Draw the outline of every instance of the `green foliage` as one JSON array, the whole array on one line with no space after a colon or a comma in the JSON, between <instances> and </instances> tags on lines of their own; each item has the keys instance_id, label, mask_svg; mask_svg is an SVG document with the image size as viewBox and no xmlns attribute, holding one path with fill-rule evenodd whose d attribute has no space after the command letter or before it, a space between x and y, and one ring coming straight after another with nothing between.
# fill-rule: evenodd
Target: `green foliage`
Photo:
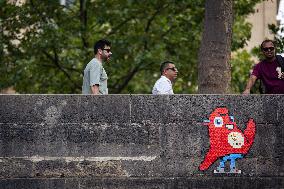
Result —
<instances>
[{"instance_id":1,"label":"green foliage","mask_svg":"<svg viewBox=\"0 0 284 189\"><path fill-rule=\"evenodd\" d=\"M271 24L268 26L270 30L274 36L274 39L276 47L276 52L279 53L283 53L284 49L284 38L283 34L284 32L284 28L282 27L277 26L273 24ZM279 34L282 33L282 35Z\"/></svg>"},{"instance_id":2,"label":"green foliage","mask_svg":"<svg viewBox=\"0 0 284 189\"><path fill-rule=\"evenodd\" d=\"M252 55L247 52L246 50L241 50L243 51L239 51L234 54L231 60L232 72L232 92L235 93L242 93L244 90L246 86L247 81L250 76L254 63L254 62L252 59Z\"/></svg>"},{"instance_id":3,"label":"green foliage","mask_svg":"<svg viewBox=\"0 0 284 189\"><path fill-rule=\"evenodd\" d=\"M236 18L234 23L233 30L232 48L230 49L233 51L235 51L241 48L245 48L243 47L245 46L247 41L250 39L251 35L251 30L252 26L250 23L246 22L245 21L245 17L243 16L241 16Z\"/></svg>"},{"instance_id":4,"label":"green foliage","mask_svg":"<svg viewBox=\"0 0 284 189\"><path fill-rule=\"evenodd\" d=\"M249 14L254 13L254 9L253 9L256 4L262 1L263 0L234 0L234 21L233 30L232 49L230 50L235 51L244 47L251 36L251 30L252 26L251 23L246 22L246 19Z\"/></svg>"},{"instance_id":5,"label":"green foliage","mask_svg":"<svg viewBox=\"0 0 284 189\"><path fill-rule=\"evenodd\" d=\"M28 0L26 4L20 7L9 4L5 1L0 1L1 10L0 15L1 30L0 57L0 89L12 86L20 93L81 93L82 73L85 66L93 57L93 43L100 38L107 38L112 41L112 49L113 55L112 59L105 67L109 77L109 93L150 93L153 85L159 76L159 66L162 61L169 60L176 62L179 72L179 77L175 85L175 93L195 93L197 88L197 56L201 37L204 12L204 0L198 1L178 0L155 0L151 1L121 0L117 1L111 0L97 0L75 1L76 3L68 7L61 6L57 1L44 1ZM250 35L250 25L244 22L245 15L252 12L254 5L261 0L243 0L234 2L235 10L235 20L232 50L235 50L243 46Z\"/></svg>"},{"instance_id":6,"label":"green foliage","mask_svg":"<svg viewBox=\"0 0 284 189\"><path fill-rule=\"evenodd\" d=\"M244 16L249 14L254 13L254 9L253 9L256 4L262 1L265 1L263 0L234 0L234 13L235 17Z\"/></svg>"}]
</instances>

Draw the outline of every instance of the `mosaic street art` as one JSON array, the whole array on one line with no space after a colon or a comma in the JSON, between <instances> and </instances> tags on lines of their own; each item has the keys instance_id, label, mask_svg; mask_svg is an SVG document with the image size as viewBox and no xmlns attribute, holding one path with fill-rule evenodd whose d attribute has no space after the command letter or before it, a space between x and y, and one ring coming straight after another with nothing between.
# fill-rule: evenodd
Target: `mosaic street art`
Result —
<instances>
[{"instance_id":1,"label":"mosaic street art","mask_svg":"<svg viewBox=\"0 0 284 189\"><path fill-rule=\"evenodd\" d=\"M244 157L248 152L252 145L254 141L256 128L254 120L250 118L247 124L246 128L243 133L238 127L235 121L233 116L230 116L227 108L223 107L219 107L214 110L210 115L209 120L205 120L204 123L208 128L209 135L210 147L203 161L198 168L203 171L208 169L215 161L219 159L220 163L218 167L214 170L214 173L242 173L240 172L242 171L236 168L236 160ZM227 161L230 161L230 169L226 172L226 168L225 165Z\"/></svg>"}]
</instances>

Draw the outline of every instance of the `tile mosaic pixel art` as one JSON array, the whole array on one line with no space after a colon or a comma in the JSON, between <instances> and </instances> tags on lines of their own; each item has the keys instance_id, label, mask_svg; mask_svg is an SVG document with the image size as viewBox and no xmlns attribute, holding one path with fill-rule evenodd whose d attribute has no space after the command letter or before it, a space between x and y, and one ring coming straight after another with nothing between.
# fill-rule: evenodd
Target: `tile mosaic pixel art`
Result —
<instances>
[{"instance_id":1,"label":"tile mosaic pixel art","mask_svg":"<svg viewBox=\"0 0 284 189\"><path fill-rule=\"evenodd\" d=\"M215 173L241 173L241 170L238 170L235 165L236 159L240 159L244 157L248 152L254 141L256 128L254 120L251 117L248 122L246 128L243 133L238 127L235 121L233 116L230 116L227 108L223 107L217 107L210 115L209 120L205 120L204 123L208 128L210 145L210 148L205 157L203 162L200 164L199 169L203 171L208 169L216 160L220 159L220 164L214 172ZM229 172L225 172L225 163L230 160L230 168Z\"/></svg>"}]
</instances>

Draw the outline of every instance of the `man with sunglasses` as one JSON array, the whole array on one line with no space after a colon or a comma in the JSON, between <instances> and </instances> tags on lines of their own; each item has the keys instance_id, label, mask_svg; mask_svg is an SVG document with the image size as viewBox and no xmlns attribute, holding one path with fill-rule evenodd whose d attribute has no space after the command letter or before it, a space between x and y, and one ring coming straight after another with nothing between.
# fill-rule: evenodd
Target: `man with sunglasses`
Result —
<instances>
[{"instance_id":1,"label":"man with sunglasses","mask_svg":"<svg viewBox=\"0 0 284 189\"><path fill-rule=\"evenodd\" d=\"M103 66L103 63L108 62L112 54L111 51L110 46L111 48L111 42L105 39L100 39L102 40L97 41L94 46L94 52L95 56L87 65L84 70L83 84L82 87L82 94L108 94L107 81L108 78L105 70Z\"/></svg>"},{"instance_id":2,"label":"man with sunglasses","mask_svg":"<svg viewBox=\"0 0 284 189\"><path fill-rule=\"evenodd\" d=\"M160 67L161 76L156 82L152 90L152 94L156 95L159 94L174 94L173 91L172 87L173 83L177 77L178 70L176 68L174 63L170 61L165 61L167 62L163 62Z\"/></svg>"},{"instance_id":3,"label":"man with sunglasses","mask_svg":"<svg viewBox=\"0 0 284 189\"><path fill-rule=\"evenodd\" d=\"M250 94L250 91L257 79L261 79L261 80L265 87L265 93L268 94L284 94L284 80L282 72L284 72L284 70L281 70L281 67L279 62L277 62L274 42L271 40L266 40L264 41L263 41L260 47L265 59L256 65L255 66L247 84L246 88L243 93L244 94Z\"/></svg>"}]
</instances>

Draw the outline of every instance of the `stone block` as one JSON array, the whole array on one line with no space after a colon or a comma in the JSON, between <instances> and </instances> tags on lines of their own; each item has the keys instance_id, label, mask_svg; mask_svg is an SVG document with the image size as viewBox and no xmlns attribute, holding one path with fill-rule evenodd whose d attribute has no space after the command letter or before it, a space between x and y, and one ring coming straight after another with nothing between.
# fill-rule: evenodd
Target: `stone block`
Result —
<instances>
[{"instance_id":1,"label":"stone block","mask_svg":"<svg viewBox=\"0 0 284 189\"><path fill-rule=\"evenodd\" d=\"M236 189L244 188L251 189L260 189L257 186L257 182L259 178L251 177L247 177L241 176L239 177L235 177L234 180L234 184L233 188Z\"/></svg>"},{"instance_id":2,"label":"stone block","mask_svg":"<svg viewBox=\"0 0 284 189\"><path fill-rule=\"evenodd\" d=\"M79 189L78 184L76 185L72 180L67 182L63 179L9 179L5 180L0 180L0 188L3 189Z\"/></svg>"},{"instance_id":3,"label":"stone block","mask_svg":"<svg viewBox=\"0 0 284 189\"><path fill-rule=\"evenodd\" d=\"M131 107L131 118L130 118L132 123L150 122L153 123L167 123L168 121L169 109L168 107L169 95L131 95L131 101L130 99Z\"/></svg>"},{"instance_id":4,"label":"stone block","mask_svg":"<svg viewBox=\"0 0 284 189\"><path fill-rule=\"evenodd\" d=\"M130 125L120 124L111 124L113 125L99 123L95 124L86 123L84 124L78 124L58 123L52 126L45 124L18 124L2 123L0 126L0 151L2 155L6 157L20 156L32 156L36 155L41 156L134 156L145 155L143 156L159 153L159 125L147 124L138 124L134 123ZM104 149L109 148L109 150Z\"/></svg>"},{"instance_id":5,"label":"stone block","mask_svg":"<svg viewBox=\"0 0 284 189\"><path fill-rule=\"evenodd\" d=\"M56 95L1 95L0 98L1 109L0 110L0 123L44 123L55 124L55 123L68 121L69 122L75 122L78 118L77 105L78 107L78 99L76 96Z\"/></svg>"},{"instance_id":6,"label":"stone block","mask_svg":"<svg viewBox=\"0 0 284 189\"><path fill-rule=\"evenodd\" d=\"M107 178L105 179L85 179L80 182L80 189L114 189L112 188L119 189L133 189L131 188L140 189L154 189L152 188L159 189L165 189L165 181L158 179L151 179L143 178L145 179L135 178L117 178L115 179L111 178Z\"/></svg>"},{"instance_id":7,"label":"stone block","mask_svg":"<svg viewBox=\"0 0 284 189\"><path fill-rule=\"evenodd\" d=\"M279 122L278 118L279 114L279 108L281 107L281 103L284 99L282 96L283 95L264 95L263 97L262 95L263 101L263 122L269 124L274 124Z\"/></svg>"},{"instance_id":8,"label":"stone block","mask_svg":"<svg viewBox=\"0 0 284 189\"><path fill-rule=\"evenodd\" d=\"M273 96L277 96L273 98L277 98L276 97L279 99L275 102L273 103L277 103L278 109L277 107L277 111L276 113L277 119L276 119L278 123L284 123L284 102L283 104L284 99L284 95L270 95ZM271 114L272 113L268 111L267 114Z\"/></svg>"},{"instance_id":9,"label":"stone block","mask_svg":"<svg viewBox=\"0 0 284 189\"><path fill-rule=\"evenodd\" d=\"M191 187L188 188L199 189L234 189L234 178L228 177L206 177L200 178L201 177L195 179L189 179L187 180L192 181L191 183Z\"/></svg>"},{"instance_id":10,"label":"stone block","mask_svg":"<svg viewBox=\"0 0 284 189\"><path fill-rule=\"evenodd\" d=\"M1 179L10 178L28 178L32 177L32 171L33 165L31 161L20 159L22 158L1 158L0 161L0 177Z\"/></svg>"},{"instance_id":11,"label":"stone block","mask_svg":"<svg viewBox=\"0 0 284 189\"><path fill-rule=\"evenodd\" d=\"M168 107L169 111L169 122L182 121L189 121L202 122L209 117L210 113L217 107L224 107L228 108L231 115L234 116L240 128L245 128L245 124L251 116L257 122L264 122L263 117L263 104L261 96L250 96L226 95L175 95L169 97Z\"/></svg>"},{"instance_id":12,"label":"stone block","mask_svg":"<svg viewBox=\"0 0 284 189\"><path fill-rule=\"evenodd\" d=\"M94 177L125 177L127 174L125 170L124 170L120 161L87 161L89 160L81 161L68 161L57 159L59 160L49 161L46 160L35 163L33 173L35 177L46 178L73 178Z\"/></svg>"},{"instance_id":13,"label":"stone block","mask_svg":"<svg viewBox=\"0 0 284 189\"><path fill-rule=\"evenodd\" d=\"M129 96L118 96L114 95L102 96L68 95L12 95L8 96L0 96L1 107L0 112L1 123L45 123L49 124L64 123L79 123L124 123L129 121L130 111L130 107Z\"/></svg>"},{"instance_id":14,"label":"stone block","mask_svg":"<svg viewBox=\"0 0 284 189\"><path fill-rule=\"evenodd\" d=\"M257 176L268 177L278 177L282 175L283 175L283 165L284 167L283 161L283 157L279 158L264 158L260 157L258 158L257 159L257 165L256 170Z\"/></svg>"},{"instance_id":15,"label":"stone block","mask_svg":"<svg viewBox=\"0 0 284 189\"><path fill-rule=\"evenodd\" d=\"M79 98L79 103L77 107L79 114L79 123L105 123L118 124L116 123L130 124L130 96L128 95L112 95L102 96L98 95L94 96L90 95L80 95Z\"/></svg>"},{"instance_id":16,"label":"stone block","mask_svg":"<svg viewBox=\"0 0 284 189\"><path fill-rule=\"evenodd\" d=\"M276 124L264 124L266 125L261 124L257 124L256 127L256 133L254 142L248 154L248 157L277 157L275 158L282 156L283 152L283 143L282 143L279 131L282 130L280 125Z\"/></svg>"},{"instance_id":17,"label":"stone block","mask_svg":"<svg viewBox=\"0 0 284 189\"><path fill-rule=\"evenodd\" d=\"M257 179L257 188L268 189L283 189L284 183L284 178L282 177L261 177Z\"/></svg>"}]
</instances>

